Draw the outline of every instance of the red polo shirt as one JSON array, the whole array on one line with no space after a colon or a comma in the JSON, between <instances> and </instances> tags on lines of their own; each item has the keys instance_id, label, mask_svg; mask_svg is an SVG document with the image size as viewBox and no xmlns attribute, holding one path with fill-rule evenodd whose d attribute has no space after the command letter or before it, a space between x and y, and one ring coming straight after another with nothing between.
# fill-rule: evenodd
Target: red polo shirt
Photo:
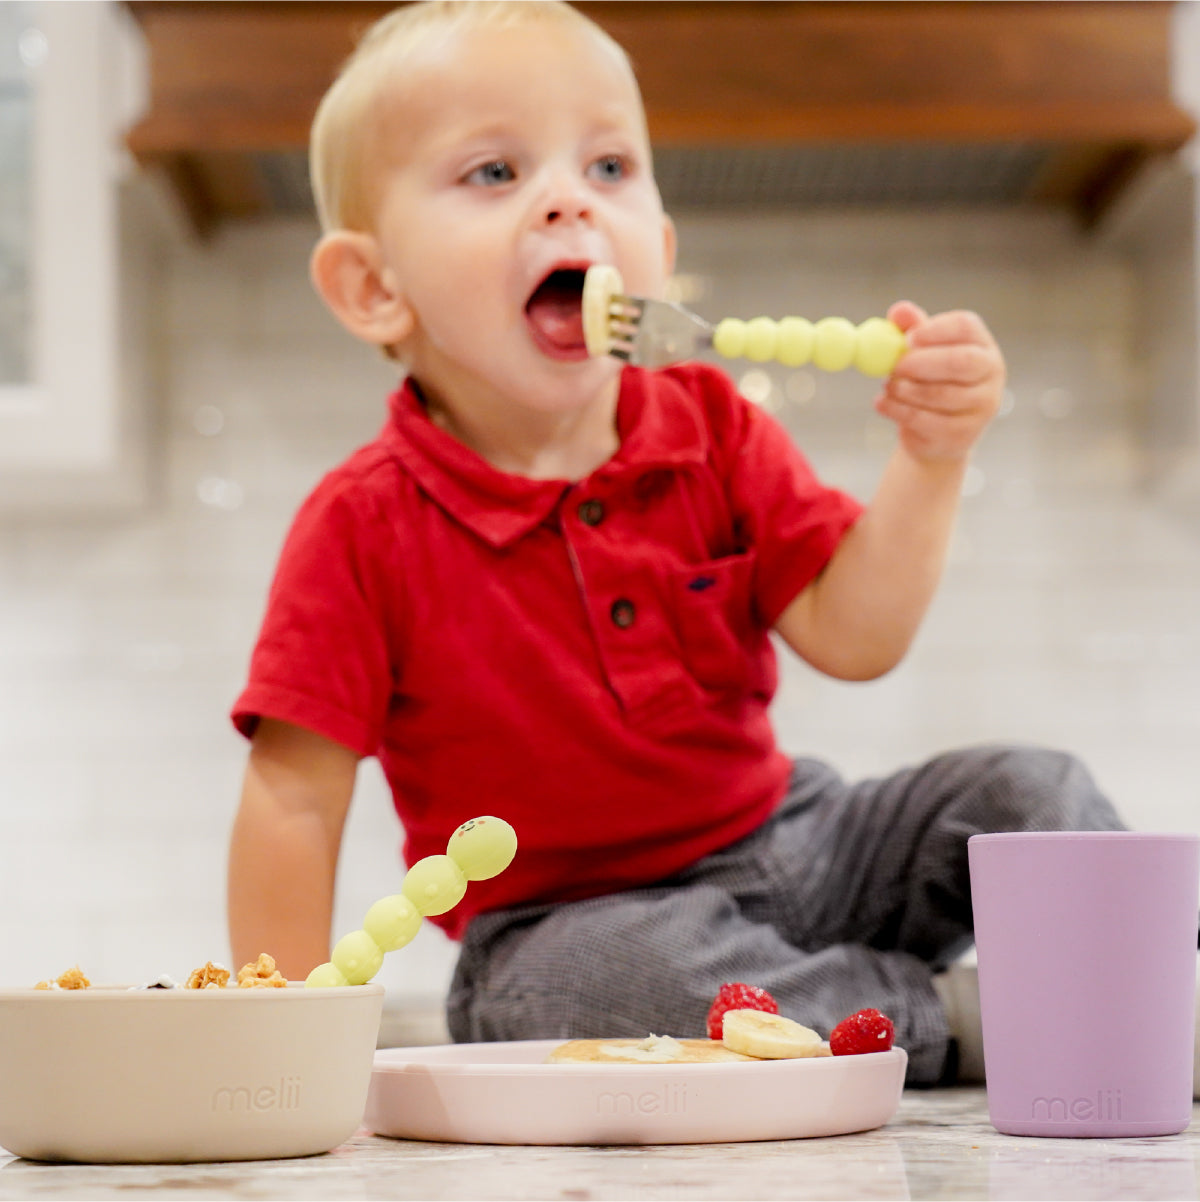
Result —
<instances>
[{"instance_id":1,"label":"red polo shirt","mask_svg":"<svg viewBox=\"0 0 1200 1202\"><path fill-rule=\"evenodd\" d=\"M405 862L443 852L452 829L473 815L495 813L516 827L520 849L511 867L493 881L472 883L462 903L434 921L455 938L481 910L535 901L575 899L652 882L747 834L769 815L783 794L791 765L774 740L767 713L777 674L768 632L781 611L816 576L861 508L853 498L822 486L778 422L740 397L723 372L690 363L662 372L624 370L617 412L620 448L614 457L581 482L533 480L500 472L430 422L411 386L396 392L380 436L324 478L301 508L284 545L245 689L232 712L237 729L250 736L260 715L295 723L381 761L404 832Z\"/></svg>"}]
</instances>

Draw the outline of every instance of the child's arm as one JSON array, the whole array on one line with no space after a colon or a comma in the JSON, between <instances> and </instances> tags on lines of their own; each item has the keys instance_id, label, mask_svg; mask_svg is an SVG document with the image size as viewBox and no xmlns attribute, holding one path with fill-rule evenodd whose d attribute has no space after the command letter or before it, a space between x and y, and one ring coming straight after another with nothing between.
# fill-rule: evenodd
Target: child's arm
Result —
<instances>
[{"instance_id":1,"label":"child's arm","mask_svg":"<svg viewBox=\"0 0 1200 1202\"><path fill-rule=\"evenodd\" d=\"M902 301L888 315L908 333L909 346L876 402L877 411L897 424L900 439L866 512L846 535L821 574L782 613L776 628L791 647L817 669L841 679L867 680L885 674L903 658L932 599L942 570L971 450L1000 405L1005 377L1003 359L989 331L976 314L955 311L928 317L916 305Z\"/></svg>"},{"instance_id":2,"label":"child's arm","mask_svg":"<svg viewBox=\"0 0 1200 1202\"><path fill-rule=\"evenodd\" d=\"M280 970L289 980L303 980L314 966L328 959L336 869L345 820L353 792L359 756L344 746L288 723L264 719L255 731L230 848L228 890L228 923L235 965L251 961L264 951L274 956Z\"/></svg>"}]
</instances>

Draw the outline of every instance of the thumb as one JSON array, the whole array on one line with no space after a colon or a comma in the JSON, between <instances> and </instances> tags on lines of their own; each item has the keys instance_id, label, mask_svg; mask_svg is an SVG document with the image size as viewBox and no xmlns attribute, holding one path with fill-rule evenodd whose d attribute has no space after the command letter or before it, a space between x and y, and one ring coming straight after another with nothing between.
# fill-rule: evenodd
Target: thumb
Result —
<instances>
[{"instance_id":1,"label":"thumb","mask_svg":"<svg viewBox=\"0 0 1200 1202\"><path fill-rule=\"evenodd\" d=\"M888 318L903 332L907 333L927 319L927 314L921 307L910 301L902 300L891 305L887 314Z\"/></svg>"}]
</instances>

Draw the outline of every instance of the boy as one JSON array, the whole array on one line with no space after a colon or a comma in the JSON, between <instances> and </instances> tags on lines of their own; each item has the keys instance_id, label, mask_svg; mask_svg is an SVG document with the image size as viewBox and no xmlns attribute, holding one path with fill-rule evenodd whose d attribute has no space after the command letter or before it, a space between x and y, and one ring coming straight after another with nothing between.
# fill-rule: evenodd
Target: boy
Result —
<instances>
[{"instance_id":1,"label":"boy","mask_svg":"<svg viewBox=\"0 0 1200 1202\"><path fill-rule=\"evenodd\" d=\"M326 959L339 842L360 757L379 755L405 832L408 863L443 849L448 832L477 812L496 812L518 830L518 860L437 922L464 943L448 1007L452 1035L461 1040L702 1033L707 1006L723 981L744 980L772 991L784 1012L826 1032L843 1015L872 1004L892 1015L915 1083L951 1075L952 998L933 976L971 937L966 838L977 830L1120 825L1079 765L1054 753L994 748L954 754L882 781L849 786L816 760L789 761L775 745L766 711L776 683L770 629L813 666L841 679L874 679L905 655L938 580L970 451L999 406L1005 369L991 334L973 313L926 314L906 301L889 311L910 344L875 404L897 426L897 446L869 507L821 485L778 425L740 398L721 372L696 364L650 373L586 355L578 310L583 272L593 263L613 263L633 294L661 295L674 261L674 231L657 194L638 86L620 48L566 4L427 2L395 12L372 30L322 104L313 129L313 184L325 232L312 257L314 286L347 330L400 362L407 373L379 438L325 478L301 508L284 549L235 723L253 742L230 855L230 922L235 958L269 947L290 978Z\"/></svg>"}]
</instances>

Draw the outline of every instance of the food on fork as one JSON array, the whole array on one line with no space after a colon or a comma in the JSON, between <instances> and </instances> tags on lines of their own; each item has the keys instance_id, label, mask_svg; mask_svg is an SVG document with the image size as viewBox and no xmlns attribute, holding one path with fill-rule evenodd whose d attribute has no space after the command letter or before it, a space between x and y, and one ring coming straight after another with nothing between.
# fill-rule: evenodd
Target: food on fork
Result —
<instances>
[{"instance_id":1,"label":"food on fork","mask_svg":"<svg viewBox=\"0 0 1200 1202\"><path fill-rule=\"evenodd\" d=\"M594 264L585 273L581 303L582 320L585 344L590 354L595 357L611 353L613 342L611 310L616 306L624 290L623 279L616 267L606 264Z\"/></svg>"},{"instance_id":2,"label":"food on fork","mask_svg":"<svg viewBox=\"0 0 1200 1202\"><path fill-rule=\"evenodd\" d=\"M621 273L612 265L600 264L591 266L585 276L581 304L585 345L592 356L612 355L639 366L659 367L690 358L710 348L723 358L744 358L757 362L776 361L795 368L810 363L822 370L832 372L854 367L867 376L887 377L907 347L905 335L892 321L874 316L857 325L842 317L825 317L813 323L801 317L739 319L727 317L714 326L681 305L624 294Z\"/></svg>"},{"instance_id":3,"label":"food on fork","mask_svg":"<svg viewBox=\"0 0 1200 1202\"><path fill-rule=\"evenodd\" d=\"M364 918L363 928L343 936L334 947L330 961L315 967L304 982L308 988L338 987L368 983L382 965L384 955L405 945L417 935L423 916L444 914L461 900L469 882L492 878L508 867L516 853L517 839L511 824L492 816L481 816L461 824L451 836L445 854L426 857L416 862L406 874L399 894L386 897L375 903Z\"/></svg>"}]
</instances>

